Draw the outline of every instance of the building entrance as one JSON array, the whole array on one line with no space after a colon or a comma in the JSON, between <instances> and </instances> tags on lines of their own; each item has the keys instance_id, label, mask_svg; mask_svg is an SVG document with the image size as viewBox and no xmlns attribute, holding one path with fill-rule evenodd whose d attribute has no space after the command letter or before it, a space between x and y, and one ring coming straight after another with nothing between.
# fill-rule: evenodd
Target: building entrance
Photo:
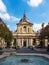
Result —
<instances>
[{"instance_id":1,"label":"building entrance","mask_svg":"<svg viewBox=\"0 0 49 65\"><path fill-rule=\"evenodd\" d=\"M26 47L26 39L23 43L23 47Z\"/></svg>"}]
</instances>

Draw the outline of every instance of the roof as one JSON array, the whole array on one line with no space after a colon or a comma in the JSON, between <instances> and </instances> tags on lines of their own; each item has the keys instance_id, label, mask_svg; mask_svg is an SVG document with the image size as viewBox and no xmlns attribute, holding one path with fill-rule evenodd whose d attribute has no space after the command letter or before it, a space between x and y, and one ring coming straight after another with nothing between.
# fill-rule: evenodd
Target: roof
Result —
<instances>
[{"instance_id":1,"label":"roof","mask_svg":"<svg viewBox=\"0 0 49 65\"><path fill-rule=\"evenodd\" d=\"M23 18L20 19L19 23L17 23L17 25L22 24L24 22L28 23L29 24L33 25L34 24L30 23L26 16L26 14L24 12Z\"/></svg>"}]
</instances>

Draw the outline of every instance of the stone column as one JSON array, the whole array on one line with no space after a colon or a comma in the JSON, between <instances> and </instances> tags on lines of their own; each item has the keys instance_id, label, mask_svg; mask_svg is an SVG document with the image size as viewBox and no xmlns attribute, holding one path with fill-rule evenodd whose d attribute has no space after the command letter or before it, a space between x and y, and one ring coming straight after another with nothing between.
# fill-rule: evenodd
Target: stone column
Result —
<instances>
[{"instance_id":1,"label":"stone column","mask_svg":"<svg viewBox=\"0 0 49 65\"><path fill-rule=\"evenodd\" d=\"M22 48L23 46L23 37L22 39Z\"/></svg>"},{"instance_id":2,"label":"stone column","mask_svg":"<svg viewBox=\"0 0 49 65\"><path fill-rule=\"evenodd\" d=\"M27 39L27 43L26 44L28 48L28 37Z\"/></svg>"},{"instance_id":3,"label":"stone column","mask_svg":"<svg viewBox=\"0 0 49 65\"><path fill-rule=\"evenodd\" d=\"M32 38L31 41L31 46L33 46L32 43Z\"/></svg>"},{"instance_id":4,"label":"stone column","mask_svg":"<svg viewBox=\"0 0 49 65\"><path fill-rule=\"evenodd\" d=\"M18 45L18 37L17 39L17 47Z\"/></svg>"},{"instance_id":5,"label":"stone column","mask_svg":"<svg viewBox=\"0 0 49 65\"><path fill-rule=\"evenodd\" d=\"M21 37L19 44L20 42L20 47L22 47L23 43L22 39Z\"/></svg>"},{"instance_id":6,"label":"stone column","mask_svg":"<svg viewBox=\"0 0 49 65\"><path fill-rule=\"evenodd\" d=\"M31 39L29 39L29 46L31 46Z\"/></svg>"},{"instance_id":7,"label":"stone column","mask_svg":"<svg viewBox=\"0 0 49 65\"><path fill-rule=\"evenodd\" d=\"M14 38L11 43L11 47L15 46L13 45L14 41Z\"/></svg>"},{"instance_id":8,"label":"stone column","mask_svg":"<svg viewBox=\"0 0 49 65\"><path fill-rule=\"evenodd\" d=\"M18 45L17 41L17 37L16 40L16 47Z\"/></svg>"},{"instance_id":9,"label":"stone column","mask_svg":"<svg viewBox=\"0 0 49 65\"><path fill-rule=\"evenodd\" d=\"M48 39L45 39L45 47L49 46L48 45Z\"/></svg>"},{"instance_id":10,"label":"stone column","mask_svg":"<svg viewBox=\"0 0 49 65\"><path fill-rule=\"evenodd\" d=\"M38 39L36 39L36 45L39 45L40 44Z\"/></svg>"},{"instance_id":11,"label":"stone column","mask_svg":"<svg viewBox=\"0 0 49 65\"><path fill-rule=\"evenodd\" d=\"M18 46L21 47L20 40L19 38L18 41Z\"/></svg>"},{"instance_id":12,"label":"stone column","mask_svg":"<svg viewBox=\"0 0 49 65\"><path fill-rule=\"evenodd\" d=\"M20 42L21 44L20 39L17 40L18 42L17 46L21 47L21 46Z\"/></svg>"},{"instance_id":13,"label":"stone column","mask_svg":"<svg viewBox=\"0 0 49 65\"><path fill-rule=\"evenodd\" d=\"M32 40L32 47L33 45L33 38Z\"/></svg>"}]
</instances>

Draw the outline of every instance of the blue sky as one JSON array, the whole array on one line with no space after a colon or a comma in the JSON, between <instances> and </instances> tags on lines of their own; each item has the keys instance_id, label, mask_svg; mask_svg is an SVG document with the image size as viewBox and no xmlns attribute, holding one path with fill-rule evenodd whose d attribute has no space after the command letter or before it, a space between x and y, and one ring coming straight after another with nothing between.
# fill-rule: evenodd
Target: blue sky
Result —
<instances>
[{"instance_id":1,"label":"blue sky","mask_svg":"<svg viewBox=\"0 0 49 65\"><path fill-rule=\"evenodd\" d=\"M15 31L17 27L16 26L16 25L23 16L24 12L25 11L26 11L26 15L27 17L30 21L30 22L34 24L33 27L34 30L36 31L40 29L41 27L42 22L46 23L44 24L46 25L49 21L49 0L0 0L0 16L4 21L6 23L10 30Z\"/></svg>"}]
</instances>

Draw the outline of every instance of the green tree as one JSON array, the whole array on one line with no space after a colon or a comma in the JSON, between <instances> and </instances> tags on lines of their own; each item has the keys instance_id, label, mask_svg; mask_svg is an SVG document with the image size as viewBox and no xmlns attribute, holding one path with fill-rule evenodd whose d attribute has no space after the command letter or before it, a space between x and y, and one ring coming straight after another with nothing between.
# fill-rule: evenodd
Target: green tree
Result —
<instances>
[{"instance_id":1,"label":"green tree","mask_svg":"<svg viewBox=\"0 0 49 65\"><path fill-rule=\"evenodd\" d=\"M44 46L44 39L47 38L49 39L49 23L47 26L46 24L46 28L45 26L42 30L41 28L39 39L40 37L41 42L41 46Z\"/></svg>"},{"instance_id":2,"label":"green tree","mask_svg":"<svg viewBox=\"0 0 49 65\"><path fill-rule=\"evenodd\" d=\"M7 26L2 20L0 17L0 37L4 38L5 42L7 42L7 47L10 47L11 44L10 44L12 40L13 36L12 37L12 33Z\"/></svg>"}]
</instances>

